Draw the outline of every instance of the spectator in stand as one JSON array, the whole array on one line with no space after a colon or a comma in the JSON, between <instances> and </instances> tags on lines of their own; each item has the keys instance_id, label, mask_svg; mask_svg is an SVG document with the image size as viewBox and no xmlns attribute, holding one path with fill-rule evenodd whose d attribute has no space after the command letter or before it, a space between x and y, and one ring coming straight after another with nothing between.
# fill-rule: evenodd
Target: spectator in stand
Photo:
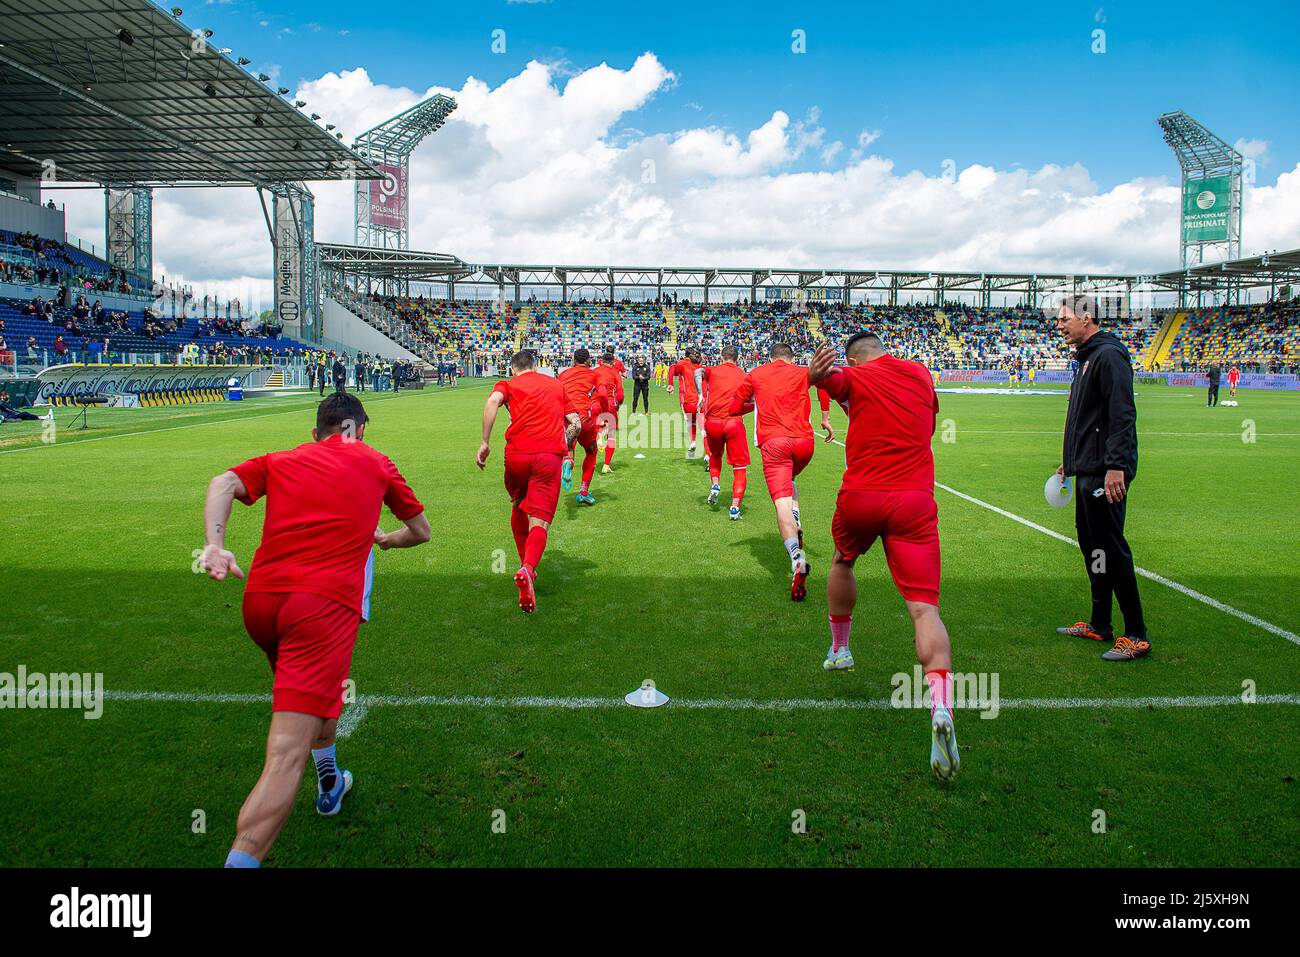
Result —
<instances>
[{"instance_id":1,"label":"spectator in stand","mask_svg":"<svg viewBox=\"0 0 1300 957\"><path fill-rule=\"evenodd\" d=\"M57 362L63 362L67 361L68 346L61 334L58 334L54 342L54 350Z\"/></svg>"}]
</instances>

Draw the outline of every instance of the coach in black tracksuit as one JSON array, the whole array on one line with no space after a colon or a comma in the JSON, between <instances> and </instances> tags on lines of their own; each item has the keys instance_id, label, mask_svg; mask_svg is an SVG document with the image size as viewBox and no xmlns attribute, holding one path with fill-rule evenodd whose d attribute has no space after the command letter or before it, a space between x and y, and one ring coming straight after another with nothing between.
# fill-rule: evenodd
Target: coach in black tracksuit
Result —
<instances>
[{"instance_id":1,"label":"coach in black tracksuit","mask_svg":"<svg viewBox=\"0 0 1300 957\"><path fill-rule=\"evenodd\" d=\"M1207 371L1208 384L1207 403L1207 407L1213 407L1218 405L1219 388L1221 383L1221 369L1217 363L1211 363Z\"/></svg>"},{"instance_id":2,"label":"coach in black tracksuit","mask_svg":"<svg viewBox=\"0 0 1300 957\"><path fill-rule=\"evenodd\" d=\"M638 396L643 401L644 412L648 414L649 383L652 373L651 366L644 357L639 357L633 362L632 373L634 389L632 412L636 412Z\"/></svg>"},{"instance_id":3,"label":"coach in black tracksuit","mask_svg":"<svg viewBox=\"0 0 1300 957\"><path fill-rule=\"evenodd\" d=\"M1102 656L1105 660L1124 661L1149 655L1151 646L1146 630L1131 551L1124 535L1127 491L1136 474L1138 453L1132 365L1129 352L1117 337L1099 329L1095 304L1090 297L1072 297L1061 306L1056 328L1076 350L1077 365L1071 387L1065 425L1061 473L1075 478L1076 529L1091 587L1091 637L1114 641L1114 646ZM1125 634L1114 639L1111 622L1113 595L1124 618Z\"/></svg>"}]
</instances>

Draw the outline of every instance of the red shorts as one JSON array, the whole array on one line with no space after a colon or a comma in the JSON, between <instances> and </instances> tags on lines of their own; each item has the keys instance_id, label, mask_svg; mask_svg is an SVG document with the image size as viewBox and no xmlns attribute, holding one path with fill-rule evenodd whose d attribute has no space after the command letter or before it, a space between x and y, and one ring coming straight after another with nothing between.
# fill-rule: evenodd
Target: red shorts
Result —
<instances>
[{"instance_id":1,"label":"red shorts","mask_svg":"<svg viewBox=\"0 0 1300 957\"><path fill-rule=\"evenodd\" d=\"M525 514L549 523L553 520L558 503L563 456L558 453L514 453L507 451L505 455L504 483L511 499Z\"/></svg>"},{"instance_id":2,"label":"red shorts","mask_svg":"<svg viewBox=\"0 0 1300 957\"><path fill-rule=\"evenodd\" d=\"M762 459L764 475L770 495L773 500L793 496L793 479L800 474L809 463L814 453L814 438L798 438L779 436L767 440L760 448Z\"/></svg>"},{"instance_id":3,"label":"red shorts","mask_svg":"<svg viewBox=\"0 0 1300 957\"><path fill-rule=\"evenodd\" d=\"M249 635L266 654L273 673L273 710L303 713L327 719L337 718L342 710L344 684L347 679L361 617L359 612L330 598L306 593L246 592L243 601L243 619Z\"/></svg>"},{"instance_id":4,"label":"red shorts","mask_svg":"<svg viewBox=\"0 0 1300 957\"><path fill-rule=\"evenodd\" d=\"M734 469L746 467L750 464L750 454L747 436L743 421L740 417L724 418L708 418L705 423L706 445L711 463L720 466L725 448L727 460Z\"/></svg>"},{"instance_id":5,"label":"red shorts","mask_svg":"<svg viewBox=\"0 0 1300 957\"><path fill-rule=\"evenodd\" d=\"M575 440L575 445L586 450L594 449L597 443L598 425L594 416L582 417L580 430Z\"/></svg>"},{"instance_id":6,"label":"red shorts","mask_svg":"<svg viewBox=\"0 0 1300 957\"><path fill-rule=\"evenodd\" d=\"M832 536L838 552L850 562L868 550L878 537L882 539L890 572L901 595L907 600L937 605L940 585L940 550L937 523L937 505L932 492L919 490L883 491L840 489L832 525Z\"/></svg>"},{"instance_id":7,"label":"red shorts","mask_svg":"<svg viewBox=\"0 0 1300 957\"><path fill-rule=\"evenodd\" d=\"M681 401L681 407L684 414L693 417L698 413L698 399L694 399L686 400L684 396Z\"/></svg>"}]
</instances>

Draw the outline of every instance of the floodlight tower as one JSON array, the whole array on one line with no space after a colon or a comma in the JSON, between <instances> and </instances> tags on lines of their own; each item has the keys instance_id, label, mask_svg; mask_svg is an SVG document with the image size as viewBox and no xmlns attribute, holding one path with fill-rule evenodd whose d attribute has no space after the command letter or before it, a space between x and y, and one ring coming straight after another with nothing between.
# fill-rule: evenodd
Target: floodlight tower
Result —
<instances>
[{"instance_id":1,"label":"floodlight tower","mask_svg":"<svg viewBox=\"0 0 1300 957\"><path fill-rule=\"evenodd\" d=\"M1180 227L1181 261L1184 270L1211 261L1224 261L1239 258L1241 242L1243 158L1239 152L1182 111L1161 115L1157 121L1164 134L1164 140L1175 152L1181 171L1181 204ZM1235 297L1235 290L1230 290L1229 297Z\"/></svg>"},{"instance_id":2,"label":"floodlight tower","mask_svg":"<svg viewBox=\"0 0 1300 957\"><path fill-rule=\"evenodd\" d=\"M384 174L382 179L357 180L355 195L355 241L356 245L384 249L409 249L408 183L409 157L417 145L427 136L440 128L457 105L454 99L437 93L360 135L353 144L354 151L370 160ZM386 281L384 292L406 292L406 281Z\"/></svg>"}]
</instances>

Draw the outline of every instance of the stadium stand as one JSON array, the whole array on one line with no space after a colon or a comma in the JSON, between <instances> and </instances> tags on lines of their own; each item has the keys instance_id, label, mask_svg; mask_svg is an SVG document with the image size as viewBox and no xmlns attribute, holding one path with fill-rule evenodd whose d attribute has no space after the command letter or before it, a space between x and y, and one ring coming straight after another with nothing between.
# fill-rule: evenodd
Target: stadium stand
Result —
<instances>
[{"instance_id":1,"label":"stadium stand","mask_svg":"<svg viewBox=\"0 0 1300 957\"><path fill-rule=\"evenodd\" d=\"M1230 307L1215 307L1189 311L1176 333L1168 357L1161 366L1164 370L1185 371L1202 370L1211 363L1236 365L1246 372L1300 372L1300 298Z\"/></svg>"}]
</instances>

